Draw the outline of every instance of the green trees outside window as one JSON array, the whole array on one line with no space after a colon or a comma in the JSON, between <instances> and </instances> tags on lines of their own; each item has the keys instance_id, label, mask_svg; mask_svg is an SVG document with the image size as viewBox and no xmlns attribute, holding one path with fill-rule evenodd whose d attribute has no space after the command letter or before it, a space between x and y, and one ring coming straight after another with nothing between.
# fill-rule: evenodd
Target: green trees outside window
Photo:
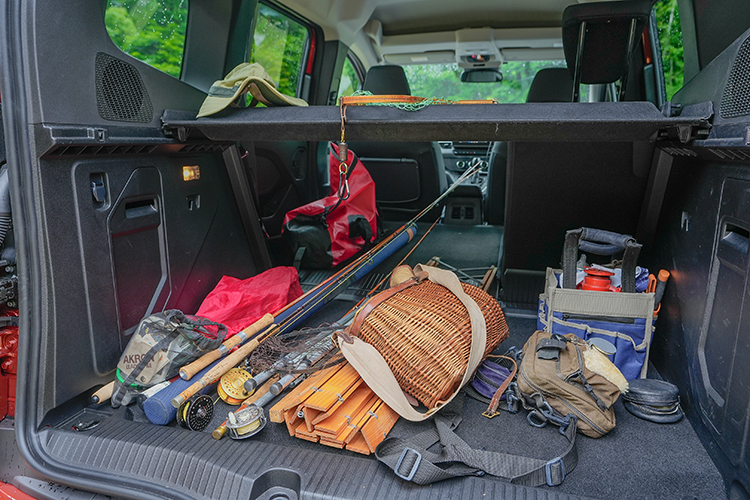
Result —
<instances>
[{"instance_id":1,"label":"green trees outside window","mask_svg":"<svg viewBox=\"0 0 750 500\"><path fill-rule=\"evenodd\" d=\"M282 93L287 95L296 96L308 32L306 27L288 16L265 5L261 4L255 26L250 55L250 62L256 62L262 65L277 85L278 90Z\"/></svg>"},{"instance_id":2,"label":"green trees outside window","mask_svg":"<svg viewBox=\"0 0 750 500\"><path fill-rule=\"evenodd\" d=\"M684 65L682 35L679 13L677 4L677 0L660 0L654 7L656 16L662 55L662 59L667 101L684 85Z\"/></svg>"},{"instance_id":3,"label":"green trees outside window","mask_svg":"<svg viewBox=\"0 0 750 500\"><path fill-rule=\"evenodd\" d=\"M547 67L565 67L565 61L511 61L503 64L500 69L503 74L503 81L498 83L465 83L460 81L461 70L456 63L448 64L411 65L403 66L413 95L423 97L435 97L453 100L494 98L503 103L524 103L535 74L541 69Z\"/></svg>"},{"instance_id":4,"label":"green trees outside window","mask_svg":"<svg viewBox=\"0 0 750 500\"><path fill-rule=\"evenodd\" d=\"M109 0L105 13L105 25L112 40L120 49L134 57L166 73L179 78L181 71L188 12L188 0Z\"/></svg>"}]
</instances>

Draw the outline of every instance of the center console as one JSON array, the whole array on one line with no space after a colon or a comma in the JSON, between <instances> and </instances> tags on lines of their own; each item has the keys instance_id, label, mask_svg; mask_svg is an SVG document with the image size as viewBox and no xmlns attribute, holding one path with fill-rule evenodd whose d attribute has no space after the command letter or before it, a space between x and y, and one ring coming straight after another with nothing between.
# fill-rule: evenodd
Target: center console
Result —
<instances>
[{"instance_id":1,"label":"center console","mask_svg":"<svg viewBox=\"0 0 750 500\"><path fill-rule=\"evenodd\" d=\"M439 143L444 161L446 172L450 180L454 181L460 177L469 166L475 158L479 159L481 167L480 172L469 178L464 184L471 184L479 186L483 196L486 195L487 180L489 169L489 155L492 145L492 141L440 141Z\"/></svg>"},{"instance_id":2,"label":"center console","mask_svg":"<svg viewBox=\"0 0 750 500\"><path fill-rule=\"evenodd\" d=\"M486 196L489 170L489 158L492 142L488 141L440 141L439 143L444 161L446 173L451 183L458 179L474 161L480 161L480 170L461 184L447 199L445 223L463 225L481 225L484 219L482 214L483 200Z\"/></svg>"}]
</instances>

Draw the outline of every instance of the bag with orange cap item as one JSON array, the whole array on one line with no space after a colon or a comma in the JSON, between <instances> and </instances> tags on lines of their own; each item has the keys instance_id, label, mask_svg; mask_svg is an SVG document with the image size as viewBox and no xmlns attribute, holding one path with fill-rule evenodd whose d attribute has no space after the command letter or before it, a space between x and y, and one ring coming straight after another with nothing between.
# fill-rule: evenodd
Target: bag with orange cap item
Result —
<instances>
[{"instance_id":1,"label":"bag with orange cap item","mask_svg":"<svg viewBox=\"0 0 750 500\"><path fill-rule=\"evenodd\" d=\"M636 262L641 246L633 237L586 227L567 231L563 254L563 270L547 268L545 291L539 297L537 328L546 332L563 335L572 333L585 340L598 342L627 380L646 377L648 357L655 321L654 293L642 292L636 274ZM621 285L618 289L610 283L610 274L602 269L585 268L586 276L579 286L581 271L577 271L578 250L593 254L611 256L624 251L620 268L614 270L621 273Z\"/></svg>"}]
</instances>

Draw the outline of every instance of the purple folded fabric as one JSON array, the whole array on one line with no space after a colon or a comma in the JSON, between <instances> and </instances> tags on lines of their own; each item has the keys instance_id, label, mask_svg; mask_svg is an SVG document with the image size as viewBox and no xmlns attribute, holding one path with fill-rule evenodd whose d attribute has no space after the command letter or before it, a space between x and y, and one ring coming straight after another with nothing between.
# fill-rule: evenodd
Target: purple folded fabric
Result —
<instances>
[{"instance_id":1,"label":"purple folded fabric","mask_svg":"<svg viewBox=\"0 0 750 500\"><path fill-rule=\"evenodd\" d=\"M500 386L510 375L510 371L506 368L492 361L486 360L480 366L477 370L471 384L474 389L481 395L489 399L491 399ZM504 394L500 399L504 399Z\"/></svg>"}]
</instances>

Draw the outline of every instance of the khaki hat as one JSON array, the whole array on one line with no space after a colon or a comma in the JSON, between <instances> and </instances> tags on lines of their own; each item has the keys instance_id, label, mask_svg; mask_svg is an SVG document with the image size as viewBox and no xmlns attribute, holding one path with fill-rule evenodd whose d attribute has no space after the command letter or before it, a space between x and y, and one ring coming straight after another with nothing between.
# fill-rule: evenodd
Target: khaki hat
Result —
<instances>
[{"instance_id":1,"label":"khaki hat","mask_svg":"<svg viewBox=\"0 0 750 500\"><path fill-rule=\"evenodd\" d=\"M249 92L258 101L268 106L308 106L307 102L301 99L285 95L278 91L272 79L261 65L257 63L242 63L234 68L223 80L216 81L211 87L196 117L202 117L214 114L226 108L235 102L240 95Z\"/></svg>"}]
</instances>

